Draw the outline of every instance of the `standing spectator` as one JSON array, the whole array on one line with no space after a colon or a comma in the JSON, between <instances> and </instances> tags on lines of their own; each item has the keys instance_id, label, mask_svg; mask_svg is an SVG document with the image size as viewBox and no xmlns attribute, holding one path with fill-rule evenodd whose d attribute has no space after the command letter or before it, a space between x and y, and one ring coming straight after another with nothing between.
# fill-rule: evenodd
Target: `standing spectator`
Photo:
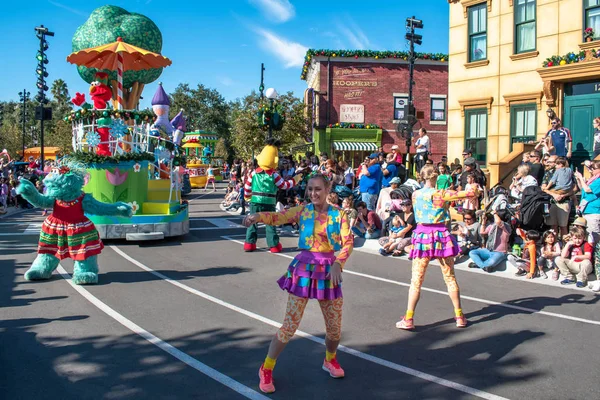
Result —
<instances>
[{"instance_id":1,"label":"standing spectator","mask_svg":"<svg viewBox=\"0 0 600 400\"><path fill-rule=\"evenodd\" d=\"M415 143L416 151L416 156L415 160L416 164L416 170L418 174L420 171L425 164L428 159L428 156L430 152L430 141L425 128L421 128L418 132L419 137Z\"/></svg>"},{"instance_id":2,"label":"standing spectator","mask_svg":"<svg viewBox=\"0 0 600 400\"><path fill-rule=\"evenodd\" d=\"M379 158L384 157L385 159L385 153L382 146L379 146L377 150L378 159Z\"/></svg>"},{"instance_id":3,"label":"standing spectator","mask_svg":"<svg viewBox=\"0 0 600 400\"><path fill-rule=\"evenodd\" d=\"M438 171L439 173L436 184L436 189L440 190L441 189L450 189L453 187L453 183L451 175L449 173L447 165L441 162L438 166Z\"/></svg>"},{"instance_id":4,"label":"standing spectator","mask_svg":"<svg viewBox=\"0 0 600 400\"><path fill-rule=\"evenodd\" d=\"M454 188L459 188L460 186L460 179L462 175L463 171L462 165L458 164L456 164L451 174L452 182L452 186L453 184Z\"/></svg>"},{"instance_id":5,"label":"standing spectator","mask_svg":"<svg viewBox=\"0 0 600 400\"><path fill-rule=\"evenodd\" d=\"M572 226L570 230L570 240L566 243L561 255L557 260L556 263L562 275L567 277L560 283L564 285L575 283L577 287L582 288L586 286L587 282L587 277L592 271L592 256L593 248L586 240L584 229L578 226Z\"/></svg>"},{"instance_id":6,"label":"standing spectator","mask_svg":"<svg viewBox=\"0 0 600 400\"><path fill-rule=\"evenodd\" d=\"M537 150L533 150L529 155L529 162L530 170L529 175L533 176L536 180L539 186L541 184L543 179L544 173L544 167L541 163L541 153Z\"/></svg>"},{"instance_id":7,"label":"standing spectator","mask_svg":"<svg viewBox=\"0 0 600 400\"><path fill-rule=\"evenodd\" d=\"M551 178L546 186L546 189L549 190L557 191L562 194L567 194L571 192L573 188L573 171L568 167L568 162L565 158L561 157L557 157L555 164L555 171Z\"/></svg>"},{"instance_id":8,"label":"standing spectator","mask_svg":"<svg viewBox=\"0 0 600 400\"><path fill-rule=\"evenodd\" d=\"M29 165L28 163L28 168L32 169L34 170L39 168L39 164L35 161L33 156L29 156L28 159Z\"/></svg>"},{"instance_id":9,"label":"standing spectator","mask_svg":"<svg viewBox=\"0 0 600 400\"><path fill-rule=\"evenodd\" d=\"M547 132L546 137L549 137L551 139L552 147L550 147L550 154L559 156L560 157L565 157L569 159L572 157L572 139L570 131L566 128L562 127L560 118L555 118L551 123L551 129Z\"/></svg>"},{"instance_id":10,"label":"standing spectator","mask_svg":"<svg viewBox=\"0 0 600 400\"><path fill-rule=\"evenodd\" d=\"M339 162L340 169L341 168L344 172L344 182L345 186L352 190L354 189L354 179L355 175L353 169L348 165L346 161L343 160Z\"/></svg>"},{"instance_id":11,"label":"standing spectator","mask_svg":"<svg viewBox=\"0 0 600 400\"><path fill-rule=\"evenodd\" d=\"M511 229L510 225L504 221L506 214L505 210L491 211L495 221L486 227L487 218L485 214L482 217L480 232L481 235L487 238L485 248L474 249L469 252L469 256L473 262L469 263L468 268L480 268L489 273L493 272L496 266L506 259Z\"/></svg>"},{"instance_id":12,"label":"standing spectator","mask_svg":"<svg viewBox=\"0 0 600 400\"><path fill-rule=\"evenodd\" d=\"M398 177L390 179L390 187L384 188L379 193L375 210L378 216L384 221L388 219L390 215L391 197L391 192L398 188L400 184L400 179Z\"/></svg>"},{"instance_id":13,"label":"standing spectator","mask_svg":"<svg viewBox=\"0 0 600 400\"><path fill-rule=\"evenodd\" d=\"M6 178L2 177L0 179L0 205L2 205L2 211L0 211L0 214L4 214L7 212L8 206L7 202L10 193Z\"/></svg>"},{"instance_id":14,"label":"standing spectator","mask_svg":"<svg viewBox=\"0 0 600 400\"><path fill-rule=\"evenodd\" d=\"M549 182L553 175L554 175L557 156L553 155L551 155L547 158L546 163L544 175L542 179L541 186L542 190L546 190Z\"/></svg>"},{"instance_id":15,"label":"standing spectator","mask_svg":"<svg viewBox=\"0 0 600 400\"><path fill-rule=\"evenodd\" d=\"M363 203L366 203L369 210L375 210L376 207L378 194L381 186L381 179L382 175L381 168L377 161L378 157L377 153L372 153L368 158L368 162L363 163L361 170L361 175L359 183L359 187Z\"/></svg>"},{"instance_id":16,"label":"standing spectator","mask_svg":"<svg viewBox=\"0 0 600 400\"><path fill-rule=\"evenodd\" d=\"M467 183L465 187L465 191L470 191L476 194L474 197L468 198L463 201L463 209L468 210L479 210L479 201L478 197L482 189L478 183L476 182L474 173L469 173L467 176Z\"/></svg>"},{"instance_id":17,"label":"standing spectator","mask_svg":"<svg viewBox=\"0 0 600 400\"><path fill-rule=\"evenodd\" d=\"M203 190L206 191L209 184L212 184L213 190L214 191L216 191L215 180L214 170L212 164L209 164L209 165L206 171L207 175L207 178L205 186Z\"/></svg>"},{"instance_id":18,"label":"standing spectator","mask_svg":"<svg viewBox=\"0 0 600 400\"><path fill-rule=\"evenodd\" d=\"M485 186L485 179L482 172L477 168L477 164L475 159L471 157L464 160L464 170L460 176L459 180L460 184L459 190L466 190L465 188L467 184L467 178L469 174L474 174L476 183L483 187Z\"/></svg>"},{"instance_id":19,"label":"standing spectator","mask_svg":"<svg viewBox=\"0 0 600 400\"><path fill-rule=\"evenodd\" d=\"M389 153L386 158L386 164L384 164L382 171L383 176L382 181L382 187L386 188L390 186L390 181L397 176L397 166L395 161L395 157L393 153Z\"/></svg>"},{"instance_id":20,"label":"standing spectator","mask_svg":"<svg viewBox=\"0 0 600 400\"><path fill-rule=\"evenodd\" d=\"M600 243L600 161L592 161L590 165L592 175L587 181L579 171L575 172L574 176L577 181L578 185L581 189L581 200L577 211L583 216L587 222L587 230L589 234L588 241L592 245Z\"/></svg>"},{"instance_id":21,"label":"standing spectator","mask_svg":"<svg viewBox=\"0 0 600 400\"><path fill-rule=\"evenodd\" d=\"M375 239L380 236L382 225L380 218L374 211L368 209L365 202L359 202L356 207L358 214L356 224L352 229L353 233L360 237L367 239Z\"/></svg>"},{"instance_id":22,"label":"standing spectator","mask_svg":"<svg viewBox=\"0 0 600 400\"><path fill-rule=\"evenodd\" d=\"M593 119L594 135L593 156L594 160L599 154L600 156L600 118L598 117L597 117Z\"/></svg>"}]
</instances>

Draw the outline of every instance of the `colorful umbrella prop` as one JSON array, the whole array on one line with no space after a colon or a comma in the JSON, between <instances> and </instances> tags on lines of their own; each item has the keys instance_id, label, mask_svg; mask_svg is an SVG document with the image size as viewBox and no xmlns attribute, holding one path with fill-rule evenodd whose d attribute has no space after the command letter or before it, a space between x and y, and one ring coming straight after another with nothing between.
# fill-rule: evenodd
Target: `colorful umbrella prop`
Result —
<instances>
[{"instance_id":1,"label":"colorful umbrella prop","mask_svg":"<svg viewBox=\"0 0 600 400\"><path fill-rule=\"evenodd\" d=\"M117 71L117 77L118 77L116 98L120 109L126 108L123 101L123 70L132 70L136 71L170 66L172 64L171 60L161 55L124 42L122 38L118 37L116 42L90 48L80 50L71 54L67 57L67 61L75 65L102 70ZM143 88L143 84L139 84L135 98L138 98Z\"/></svg>"}]
</instances>

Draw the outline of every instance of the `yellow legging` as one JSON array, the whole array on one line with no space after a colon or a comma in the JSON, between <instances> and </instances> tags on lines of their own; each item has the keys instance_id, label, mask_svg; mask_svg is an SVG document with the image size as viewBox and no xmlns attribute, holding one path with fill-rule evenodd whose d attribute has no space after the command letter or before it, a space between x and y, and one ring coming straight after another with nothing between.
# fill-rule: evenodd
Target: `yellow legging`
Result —
<instances>
[{"instance_id":1,"label":"yellow legging","mask_svg":"<svg viewBox=\"0 0 600 400\"><path fill-rule=\"evenodd\" d=\"M412 273L410 291L420 292L425 276L427 268L431 259L429 258L414 258L412 264ZM438 258L441 265L441 269L445 283L449 292L459 292L459 287L454 274L454 257L448 257L446 258Z\"/></svg>"},{"instance_id":2,"label":"yellow legging","mask_svg":"<svg viewBox=\"0 0 600 400\"><path fill-rule=\"evenodd\" d=\"M283 324L276 334L277 339L283 343L288 343L295 333L299 326L305 309L309 299L296 296L292 294L289 294L285 316ZM339 341L341 337L342 307L343 303L343 297L332 300L319 300L319 304L325 321L326 329L326 337L332 341Z\"/></svg>"}]
</instances>

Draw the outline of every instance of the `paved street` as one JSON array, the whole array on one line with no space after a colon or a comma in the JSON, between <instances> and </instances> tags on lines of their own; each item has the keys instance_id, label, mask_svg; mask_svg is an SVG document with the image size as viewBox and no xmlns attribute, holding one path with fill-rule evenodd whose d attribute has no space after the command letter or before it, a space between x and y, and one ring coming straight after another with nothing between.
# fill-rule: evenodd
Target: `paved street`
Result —
<instances>
[{"instance_id":1,"label":"paved street","mask_svg":"<svg viewBox=\"0 0 600 400\"><path fill-rule=\"evenodd\" d=\"M282 275L295 252L297 238L287 232L282 235L284 252L275 256L265 251L265 239L258 240L262 251L245 255L241 248L245 230L238 215L226 213L218 207L224 193L192 193L189 236L144 244L110 240L100 258L100 284L75 288L69 281L74 263L67 260L49 282L25 282L22 276L34 259L41 218L40 211L29 211L0 219L0 391L2 399L208 399L267 398L259 392L257 372L272 337L285 312L286 295L274 282ZM321 368L325 351L323 318L316 302L309 303L299 331L279 359L274 374L277 391L268 397L283 399L504 399L600 399L598 372L600 319L600 296L584 290L508 278L510 272L496 276L459 267L456 274L462 290L464 310L471 325L462 331L454 327L453 312L439 268L430 266L415 319L418 328L412 333L394 328L405 310L410 274L410 261L375 255L369 246L359 242L344 271L344 309L342 346L338 358L346 373L346 379L332 380Z\"/></svg>"}]
</instances>

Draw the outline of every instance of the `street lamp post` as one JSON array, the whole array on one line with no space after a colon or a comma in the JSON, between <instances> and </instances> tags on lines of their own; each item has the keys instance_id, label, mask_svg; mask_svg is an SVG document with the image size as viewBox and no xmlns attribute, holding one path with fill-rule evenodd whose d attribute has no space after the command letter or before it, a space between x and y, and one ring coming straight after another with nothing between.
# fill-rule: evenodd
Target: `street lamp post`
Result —
<instances>
[{"instance_id":1,"label":"street lamp post","mask_svg":"<svg viewBox=\"0 0 600 400\"><path fill-rule=\"evenodd\" d=\"M30 92L29 92L24 89L24 91L19 93L20 100L23 104L22 125L22 153L23 159L24 161L25 153L25 143L26 131L25 133L26 127L25 128L26 120L26 106L28 99L29 101Z\"/></svg>"},{"instance_id":2,"label":"street lamp post","mask_svg":"<svg viewBox=\"0 0 600 400\"><path fill-rule=\"evenodd\" d=\"M272 115L273 113L274 101L278 98L278 94L276 90L273 88L268 88L266 91L266 97L269 99L270 103L270 108ZM274 122L272 117L269 121L268 130L268 138L266 139L271 139L272 137L273 123Z\"/></svg>"}]
</instances>

